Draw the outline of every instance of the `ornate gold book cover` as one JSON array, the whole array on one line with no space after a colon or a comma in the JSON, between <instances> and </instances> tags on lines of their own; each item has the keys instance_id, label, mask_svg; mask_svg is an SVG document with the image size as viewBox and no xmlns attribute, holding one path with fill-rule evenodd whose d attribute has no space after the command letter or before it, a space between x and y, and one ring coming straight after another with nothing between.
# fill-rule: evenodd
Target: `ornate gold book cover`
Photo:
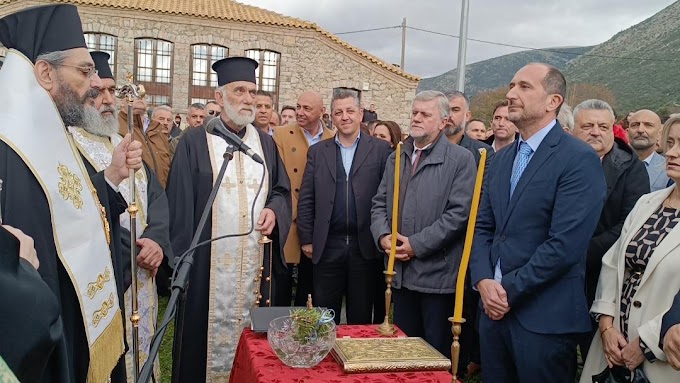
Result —
<instances>
[{"instance_id":1,"label":"ornate gold book cover","mask_svg":"<svg viewBox=\"0 0 680 383\"><path fill-rule=\"evenodd\" d=\"M417 337L404 337L400 338L347 338L337 339L331 354L342 367L345 373L392 372L415 371L448 371L451 366L451 362L421 338Z\"/></svg>"}]
</instances>

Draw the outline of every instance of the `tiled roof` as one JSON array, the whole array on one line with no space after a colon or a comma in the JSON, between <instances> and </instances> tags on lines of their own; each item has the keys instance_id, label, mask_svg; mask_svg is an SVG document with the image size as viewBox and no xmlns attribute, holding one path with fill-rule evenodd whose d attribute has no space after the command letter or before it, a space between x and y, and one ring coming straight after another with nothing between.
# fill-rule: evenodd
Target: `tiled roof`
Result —
<instances>
[{"instance_id":1,"label":"tiled roof","mask_svg":"<svg viewBox=\"0 0 680 383\"><path fill-rule=\"evenodd\" d=\"M313 30L328 38L337 44L367 59L371 62L392 72L411 80L417 81L421 78L407 73L395 66L387 63L366 52L347 43L313 23L291 17L286 16L254 6L242 4L232 0L52 0L59 2L102 7L144 11L213 19L297 28ZM0 4L12 2L17 0L0 0Z\"/></svg>"}]
</instances>

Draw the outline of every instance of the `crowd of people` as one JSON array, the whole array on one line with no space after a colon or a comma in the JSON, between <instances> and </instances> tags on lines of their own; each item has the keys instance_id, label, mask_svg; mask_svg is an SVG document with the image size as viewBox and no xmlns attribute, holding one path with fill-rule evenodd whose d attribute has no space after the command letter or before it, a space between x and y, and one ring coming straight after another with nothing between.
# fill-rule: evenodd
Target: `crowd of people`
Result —
<instances>
[{"instance_id":1,"label":"crowd of people","mask_svg":"<svg viewBox=\"0 0 680 383\"><path fill-rule=\"evenodd\" d=\"M327 111L322 94L311 89L277 112L273 95L256 89L256 61L234 56L213 63L219 85L211 102L190 104L185 125L169 104L150 108L142 98L132 100L132 135L128 130L127 101L120 101L107 53L88 51L75 5L53 5L25 9L0 19L0 42L10 50L0 71L0 85L23 91L0 94L0 297L0 379L4 382L132 382L134 378L131 325L132 279L138 280L140 365L147 361L151 340L157 328L158 295L167 294L175 260L189 249L205 208L211 212L199 241L243 232L198 248L174 339L172 376L177 382L228 381L241 331L249 325L252 306L304 306L310 294L315 305L334 310L336 323L362 324L381 323L386 314L383 271L390 251L396 258L393 286L394 323L408 335L421 337L449 358L455 292L482 149L487 152L464 301L464 326L459 377L481 372L484 382L573 382L582 363L581 383L599 374L644 377L652 382L677 382L680 378L680 262L676 258L680 244L680 190L680 115L663 120L651 110L634 111L619 121L609 103L591 98L571 108L564 104L567 84L562 72L551 66L533 62L519 69L510 81L506 98L494 106L490 130L472 116L469 98L462 92L421 91L414 96L408 128L379 118L374 104L365 108L358 92L334 90ZM248 156L212 133L217 127L233 134L252 150ZM231 159L212 206L205 206L225 157ZM132 276L130 230L135 225L138 273ZM133 222L128 211L133 183L139 210ZM397 233L392 232L393 207L398 203ZM158 380L158 360L152 362Z\"/></svg>"}]
</instances>

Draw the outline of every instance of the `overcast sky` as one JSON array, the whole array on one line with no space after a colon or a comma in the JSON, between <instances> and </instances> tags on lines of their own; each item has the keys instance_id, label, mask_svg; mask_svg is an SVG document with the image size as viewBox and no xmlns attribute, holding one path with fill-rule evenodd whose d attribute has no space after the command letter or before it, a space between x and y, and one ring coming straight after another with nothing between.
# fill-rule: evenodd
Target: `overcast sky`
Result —
<instances>
[{"instance_id":1,"label":"overcast sky","mask_svg":"<svg viewBox=\"0 0 680 383\"><path fill-rule=\"evenodd\" d=\"M604 42L617 33L648 18L674 2L670 0L532 0L471 0L470 4L468 37L507 44L539 48L594 45ZM459 35L461 0L236 0L242 2L315 23L332 33L337 33L400 25L405 16L409 26L454 35ZM407 30L405 66L407 71L418 76L429 77L440 74L454 68L457 61L458 39L411 30ZM401 28L370 32L339 35L346 41L390 63L399 63L401 48ZM467 64L514 52L520 49L469 41L467 51Z\"/></svg>"}]
</instances>

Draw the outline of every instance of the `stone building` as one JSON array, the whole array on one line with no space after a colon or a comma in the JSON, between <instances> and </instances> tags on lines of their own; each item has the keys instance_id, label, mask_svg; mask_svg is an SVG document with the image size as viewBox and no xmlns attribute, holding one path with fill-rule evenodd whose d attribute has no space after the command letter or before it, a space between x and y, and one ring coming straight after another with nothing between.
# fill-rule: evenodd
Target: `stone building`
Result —
<instances>
[{"instance_id":1,"label":"stone building","mask_svg":"<svg viewBox=\"0 0 680 383\"><path fill-rule=\"evenodd\" d=\"M102 50L112 54L111 64L118 81L122 83L129 72L133 74L135 83L146 85L148 103L153 105L170 103L176 112L185 113L192 102L202 102L214 98L217 77L210 68L212 62L227 56L247 56L259 61L258 88L272 93L279 110L284 105L295 105L298 94L306 90L319 90L328 106L334 88L349 88L357 90L366 104L375 103L380 118L394 120L407 130L411 105L419 79L343 41L315 24L230 0L79 0L61 1L39 0L0 0L0 16L31 6L57 2L70 3L78 5L88 46L93 50Z\"/></svg>"}]
</instances>

